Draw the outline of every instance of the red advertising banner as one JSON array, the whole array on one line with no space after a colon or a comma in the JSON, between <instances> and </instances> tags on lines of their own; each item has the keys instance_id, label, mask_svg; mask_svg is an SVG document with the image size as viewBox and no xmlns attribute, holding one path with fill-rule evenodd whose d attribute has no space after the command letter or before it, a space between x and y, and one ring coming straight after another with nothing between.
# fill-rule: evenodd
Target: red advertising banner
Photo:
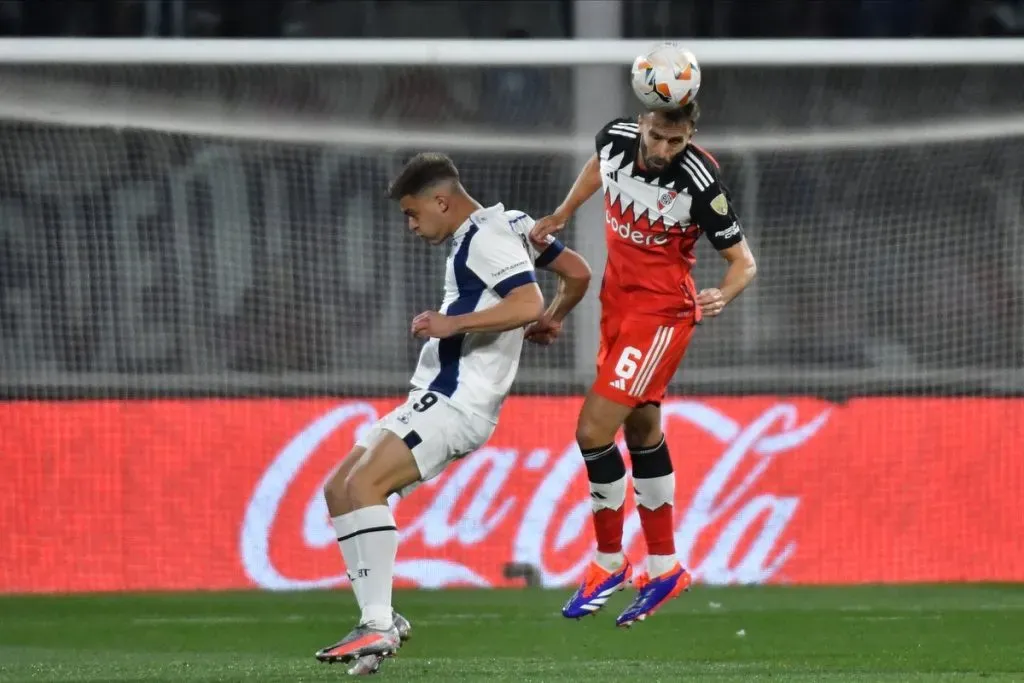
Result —
<instances>
[{"instance_id":1,"label":"red advertising banner","mask_svg":"<svg viewBox=\"0 0 1024 683\"><path fill-rule=\"evenodd\" d=\"M216 400L8 403L0 405L0 539L0 592L330 587L346 581L320 490L357 434L395 404L392 400L312 400ZM677 552L699 581L715 584L777 582L812 584L874 582L1024 580L1024 401L977 399L860 399L839 405L811 399L747 397L673 400L664 404L665 428L678 475L676 518ZM593 546L585 471L572 437L579 398L510 398L491 443L394 505L402 534L396 575L402 584L430 587L510 585L503 568L512 562L535 565L545 585L567 585L577 580ZM643 559L643 544L636 513L630 510L625 537L632 557Z\"/></svg>"}]
</instances>

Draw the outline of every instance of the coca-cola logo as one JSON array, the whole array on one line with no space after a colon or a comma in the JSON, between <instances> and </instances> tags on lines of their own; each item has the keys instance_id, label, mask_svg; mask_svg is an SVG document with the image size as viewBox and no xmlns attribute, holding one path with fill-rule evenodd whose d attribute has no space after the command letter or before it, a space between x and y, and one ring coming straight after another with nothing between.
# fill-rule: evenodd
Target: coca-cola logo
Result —
<instances>
[{"instance_id":1,"label":"coca-cola logo","mask_svg":"<svg viewBox=\"0 0 1024 683\"><path fill-rule=\"evenodd\" d=\"M562 586L577 581L592 552L589 499L583 462L573 442L551 449L548 444L526 442L535 433L510 427L517 439L510 447L500 425L491 445L452 465L444 475L419 487L408 498L391 502L400 526L400 549L395 575L400 582L431 588L455 585L489 586L504 582L502 566L511 562L536 566L544 586ZM776 461L806 444L828 422L829 408L809 417L799 415L797 405L780 401L747 421L738 420L701 401L667 401L662 408L666 434L679 459L677 463L676 539L678 555L700 581L717 584L763 582L777 576L798 550L799 540L786 535L801 503L795 491L765 491L766 475ZM322 484L355 439L378 419L378 412L370 403L355 401L342 404L314 420L284 446L263 473L247 505L240 536L241 561L250 580L265 589L282 590L331 587L347 581L321 492ZM643 555L639 517L631 507L624 531L624 543L638 558Z\"/></svg>"}]
</instances>

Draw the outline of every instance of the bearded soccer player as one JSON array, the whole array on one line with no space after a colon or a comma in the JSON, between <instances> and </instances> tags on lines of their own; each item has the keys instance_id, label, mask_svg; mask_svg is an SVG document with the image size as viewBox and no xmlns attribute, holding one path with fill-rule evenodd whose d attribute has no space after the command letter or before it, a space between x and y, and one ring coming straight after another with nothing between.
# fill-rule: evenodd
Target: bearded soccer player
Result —
<instances>
[{"instance_id":1,"label":"bearded soccer player","mask_svg":"<svg viewBox=\"0 0 1024 683\"><path fill-rule=\"evenodd\" d=\"M622 547L626 477L625 463L614 440L623 426L632 467L633 486L647 551L647 573L632 579L638 594L615 622L624 627L644 619L690 586L691 577L675 555L673 509L676 491L673 466L661 427L660 404L685 352L696 325L706 317L716 317L752 280L757 268L713 156L691 142L699 115L696 101L675 111L645 113L635 120L617 118L596 135L596 152L583 168L564 202L553 214L535 223L532 239L544 239L560 229L589 197L603 186L607 259L600 295L602 309L597 378L583 404L575 433L589 477L597 551L578 589L562 609L564 617L577 618L597 612L615 591L624 589L634 570ZM697 292L691 273L695 261L694 247L703 233L728 264L724 278L717 287Z\"/></svg>"},{"instance_id":2,"label":"bearded soccer player","mask_svg":"<svg viewBox=\"0 0 1024 683\"><path fill-rule=\"evenodd\" d=\"M559 329L561 321L584 296L591 276L586 261L552 237L530 242L529 234L535 222L528 215L497 204L485 208L466 192L453 161L441 154L419 154L407 164L389 188L390 197L399 203L412 232L432 245L449 245L440 312L427 311L413 318L410 332L425 340L406 401L366 432L324 486L325 498L361 614L355 628L340 641L315 653L323 662L354 662L349 674L376 673L384 657L394 654L410 625L392 609L392 581L400 534L386 499L392 493L406 495L420 484L439 475L449 464L483 446L491 436L518 369L523 341L527 335L540 344ZM534 269L543 268L559 275L559 290L545 311ZM528 328L538 322L543 322L543 330Z\"/></svg>"}]
</instances>

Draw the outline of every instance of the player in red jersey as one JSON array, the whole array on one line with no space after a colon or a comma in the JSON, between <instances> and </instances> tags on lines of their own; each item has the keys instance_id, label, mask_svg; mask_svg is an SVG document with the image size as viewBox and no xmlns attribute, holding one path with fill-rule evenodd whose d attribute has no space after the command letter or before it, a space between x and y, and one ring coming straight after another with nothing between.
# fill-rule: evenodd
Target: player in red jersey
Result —
<instances>
[{"instance_id":1,"label":"player in red jersey","mask_svg":"<svg viewBox=\"0 0 1024 683\"><path fill-rule=\"evenodd\" d=\"M675 556L673 508L676 488L673 467L662 431L660 404L685 352L695 326L705 317L717 316L752 280L757 269L713 156L691 142L700 112L695 101L677 111L645 113L636 119L617 119L608 124L596 135L596 152L583 168L567 197L553 214L537 222L531 237L538 241L559 230L588 198L603 186L607 259L600 295L602 310L597 377L582 406L575 435L585 461L590 483L597 552L579 588L562 610L565 617L576 618L599 611L612 593L625 587L633 572L622 550L626 477L625 463L614 441L620 427L624 427L640 520L648 551L647 574L633 580L638 589L635 600L616 620L623 627L645 618L688 587L692 579ZM695 243L703 233L729 264L719 287L697 291L692 276ZM556 331L541 320L529 331L546 343Z\"/></svg>"}]
</instances>

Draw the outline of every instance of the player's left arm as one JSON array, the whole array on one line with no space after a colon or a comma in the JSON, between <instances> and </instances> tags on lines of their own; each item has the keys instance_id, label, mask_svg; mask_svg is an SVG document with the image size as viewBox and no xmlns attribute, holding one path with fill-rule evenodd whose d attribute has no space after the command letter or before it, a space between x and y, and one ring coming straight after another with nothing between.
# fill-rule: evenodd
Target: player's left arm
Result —
<instances>
[{"instance_id":1,"label":"player's left arm","mask_svg":"<svg viewBox=\"0 0 1024 683\"><path fill-rule=\"evenodd\" d=\"M757 266L753 255L745 238L736 244L719 251L728 264L725 275L717 288L703 289L698 295L697 303L702 307L702 314L709 316L716 316L749 285L756 275Z\"/></svg>"},{"instance_id":2,"label":"player's left arm","mask_svg":"<svg viewBox=\"0 0 1024 683\"><path fill-rule=\"evenodd\" d=\"M560 334L563 320L583 298L588 290L592 275L591 267L580 254L568 248L553 235L537 236L533 230L536 222L528 215L521 212L512 212L511 228L519 235L536 268L554 273L559 279L557 293L539 319L527 326L526 339L536 344L547 345L552 344Z\"/></svg>"},{"instance_id":3,"label":"player's left arm","mask_svg":"<svg viewBox=\"0 0 1024 683\"><path fill-rule=\"evenodd\" d=\"M449 316L433 311L427 311L416 316L412 323L412 333L419 337L426 338L430 337L445 338L460 334L471 333L487 333L502 332L523 327L539 319L544 311L543 296L535 280L511 286L496 305L482 310L453 316Z\"/></svg>"},{"instance_id":4,"label":"player's left arm","mask_svg":"<svg viewBox=\"0 0 1024 683\"><path fill-rule=\"evenodd\" d=\"M591 267L581 255L569 248L563 247L557 257L544 266L545 270L555 273L559 279L558 289L555 296L541 318L560 323L575 307L583 298L588 290L592 275Z\"/></svg>"},{"instance_id":5,"label":"player's left arm","mask_svg":"<svg viewBox=\"0 0 1024 683\"><path fill-rule=\"evenodd\" d=\"M558 254L544 265L544 269L556 274L559 280L556 294L540 318L526 329L526 340L541 345L548 345L554 342L560 334L563 320L583 298L588 290L592 275L591 267L580 254L559 244Z\"/></svg>"},{"instance_id":6,"label":"player's left arm","mask_svg":"<svg viewBox=\"0 0 1024 683\"><path fill-rule=\"evenodd\" d=\"M557 294L546 309L538 325L545 323L560 323L582 299L588 290L592 275L591 267L580 254L567 247L552 234L537 238L533 233L534 221L528 216L524 215L517 222L522 232L524 243L536 267L555 274L559 280Z\"/></svg>"},{"instance_id":7,"label":"player's left arm","mask_svg":"<svg viewBox=\"0 0 1024 683\"><path fill-rule=\"evenodd\" d=\"M718 287L702 290L698 295L697 302L705 316L716 316L750 284L756 275L757 267L755 259L744 236L741 224L732 204L727 188L716 178L705 191L694 198L691 214L712 244L728 264L726 272Z\"/></svg>"}]
</instances>

